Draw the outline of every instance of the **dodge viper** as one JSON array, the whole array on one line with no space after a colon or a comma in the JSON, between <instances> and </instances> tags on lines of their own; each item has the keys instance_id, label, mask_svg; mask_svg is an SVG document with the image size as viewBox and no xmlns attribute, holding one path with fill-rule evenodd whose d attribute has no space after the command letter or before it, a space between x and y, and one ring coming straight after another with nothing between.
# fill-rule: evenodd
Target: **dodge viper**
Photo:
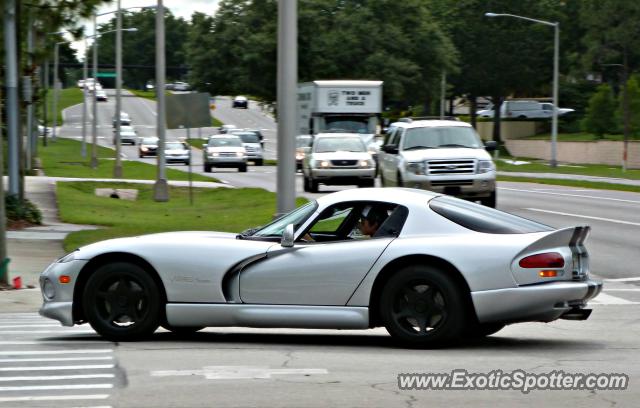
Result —
<instances>
[{"instance_id":1,"label":"dodge viper","mask_svg":"<svg viewBox=\"0 0 640 408\"><path fill-rule=\"evenodd\" d=\"M584 320L591 314L586 302L598 294L603 284L589 277L589 258L584 243L591 229L587 226L556 229L511 214L441 194L402 188L368 188L336 192L309 202L265 226L237 234L216 232L172 232L109 240L81 247L50 265L39 277L44 301L40 313L67 326L88 323L104 338L116 341L148 338L160 325L171 331L194 331L207 327L239 326L269 328L365 329L382 326L403 345L418 347L441 345L460 338L488 336L511 323L534 321L550 322L558 318ZM378 228L361 228L365 222Z\"/></svg>"}]
</instances>

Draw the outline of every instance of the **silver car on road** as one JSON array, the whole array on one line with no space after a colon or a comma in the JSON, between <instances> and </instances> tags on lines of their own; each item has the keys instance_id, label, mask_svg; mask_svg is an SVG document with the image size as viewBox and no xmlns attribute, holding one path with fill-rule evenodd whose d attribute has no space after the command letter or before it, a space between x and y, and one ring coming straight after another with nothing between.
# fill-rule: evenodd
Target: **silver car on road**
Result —
<instances>
[{"instance_id":1,"label":"silver car on road","mask_svg":"<svg viewBox=\"0 0 640 408\"><path fill-rule=\"evenodd\" d=\"M346 190L320 197L265 226L239 234L201 231L163 233L110 240L88 245L72 252L50 265L41 275L40 282L44 303L39 313L69 326L88 322L101 336L114 341L148 338L160 325L172 331L195 331L205 327L229 326L343 329L366 329L383 325L396 340L410 346L446 345L457 339L487 336L512 323L534 321L549 322L559 318L583 320L591 314L586 302L598 294L603 285L589 277L589 256L583 244L590 230L587 226L556 229L497 210L438 193L402 188Z\"/></svg>"}]
</instances>

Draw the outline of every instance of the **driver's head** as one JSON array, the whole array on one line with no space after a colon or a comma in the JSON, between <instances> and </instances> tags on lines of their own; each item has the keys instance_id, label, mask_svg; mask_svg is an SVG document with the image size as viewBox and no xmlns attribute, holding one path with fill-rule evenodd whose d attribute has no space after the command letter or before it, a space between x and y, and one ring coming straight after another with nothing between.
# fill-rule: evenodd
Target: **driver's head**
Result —
<instances>
[{"instance_id":1,"label":"driver's head","mask_svg":"<svg viewBox=\"0 0 640 408\"><path fill-rule=\"evenodd\" d=\"M373 236L384 221L387 216L386 211L372 207L364 209L360 222L360 229L363 235Z\"/></svg>"}]
</instances>

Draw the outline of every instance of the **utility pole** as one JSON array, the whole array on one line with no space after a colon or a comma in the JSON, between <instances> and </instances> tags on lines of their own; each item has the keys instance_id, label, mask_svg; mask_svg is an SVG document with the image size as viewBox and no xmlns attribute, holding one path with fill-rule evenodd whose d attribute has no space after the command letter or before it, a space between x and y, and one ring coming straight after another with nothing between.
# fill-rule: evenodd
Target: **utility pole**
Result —
<instances>
[{"instance_id":1,"label":"utility pole","mask_svg":"<svg viewBox=\"0 0 640 408\"><path fill-rule=\"evenodd\" d=\"M54 64L53 87L53 107L52 111L53 121L51 141L54 142L56 141L57 113L57 106L58 94L60 85L60 81L58 79L59 50L60 42L56 42L54 49Z\"/></svg>"},{"instance_id":2,"label":"utility pole","mask_svg":"<svg viewBox=\"0 0 640 408\"><path fill-rule=\"evenodd\" d=\"M3 175L4 163L3 138L0 136L0 220L3 220L0 223L0 284L8 284L8 263L6 243L6 219L5 204L4 185L3 181L4 179ZM2 87L0 87L0 126L2 123Z\"/></svg>"},{"instance_id":3,"label":"utility pole","mask_svg":"<svg viewBox=\"0 0 640 408\"><path fill-rule=\"evenodd\" d=\"M94 94L92 101L92 137L91 158L90 165L92 169L96 169L98 165L97 154L97 102ZM94 12L93 18L94 34L93 51L93 62L92 60L93 67L92 72L93 74L94 86L97 81L98 67L98 43L97 22L96 24L97 17Z\"/></svg>"},{"instance_id":4,"label":"utility pole","mask_svg":"<svg viewBox=\"0 0 640 408\"><path fill-rule=\"evenodd\" d=\"M84 45L85 53L84 51L83 72L83 92L82 115L82 137L81 154L82 158L86 158L87 153L86 148L87 120L87 101L86 103L87 95L87 87L86 85L88 69L88 54L86 37L85 35L84 41ZM94 93L93 98L96 99L95 92L95 83L94 85Z\"/></svg>"},{"instance_id":5,"label":"utility pole","mask_svg":"<svg viewBox=\"0 0 640 408\"><path fill-rule=\"evenodd\" d=\"M19 168L19 139L18 82L17 53L16 46L17 42L16 35L16 7L15 0L5 0L4 23L5 59L6 90L7 94L6 98L7 122L8 144L8 170L9 182L8 195L19 195L20 189L19 183L20 179Z\"/></svg>"},{"instance_id":6,"label":"utility pole","mask_svg":"<svg viewBox=\"0 0 640 408\"><path fill-rule=\"evenodd\" d=\"M117 4L116 25L116 106L115 110L116 126L116 133L115 138L116 142L114 171L113 174L114 178L122 178L121 149L121 140L120 136L121 126L121 98L122 76L122 21L121 0L118 0Z\"/></svg>"},{"instance_id":7,"label":"utility pole","mask_svg":"<svg viewBox=\"0 0 640 408\"><path fill-rule=\"evenodd\" d=\"M298 69L297 62L298 55L297 48L297 0L278 0L278 57L277 80L278 152L277 183L277 214L281 215L295 209L296 180L295 155L297 73Z\"/></svg>"},{"instance_id":8,"label":"utility pole","mask_svg":"<svg viewBox=\"0 0 640 408\"><path fill-rule=\"evenodd\" d=\"M157 153L157 179L154 188L154 200L160 202L165 202L169 200L168 185L166 175L165 145L166 131L165 116L166 112L165 97L165 39L164 16L164 8L162 0L158 0L156 12L156 78L157 122L158 148Z\"/></svg>"},{"instance_id":9,"label":"utility pole","mask_svg":"<svg viewBox=\"0 0 640 408\"><path fill-rule=\"evenodd\" d=\"M32 166L33 142L34 115L33 96L32 86L33 84L32 78L33 60L33 46L34 28L31 8L29 8L28 17L27 57L27 62L29 75L26 79L25 84L25 99L28 104L27 111L27 130L26 147L25 154L26 152L25 170L31 170Z\"/></svg>"},{"instance_id":10,"label":"utility pole","mask_svg":"<svg viewBox=\"0 0 640 408\"><path fill-rule=\"evenodd\" d=\"M44 90L43 107L43 123L44 129L43 142L43 146L46 147L47 145L48 132L48 128L47 113L49 104L48 103L49 81L49 63L48 59L45 59L44 64L44 86L45 92Z\"/></svg>"}]
</instances>

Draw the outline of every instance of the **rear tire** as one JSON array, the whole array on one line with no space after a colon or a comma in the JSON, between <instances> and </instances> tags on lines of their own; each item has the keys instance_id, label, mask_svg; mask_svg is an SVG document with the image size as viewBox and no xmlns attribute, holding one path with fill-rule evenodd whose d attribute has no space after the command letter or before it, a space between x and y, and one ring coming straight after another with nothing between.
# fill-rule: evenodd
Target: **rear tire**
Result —
<instances>
[{"instance_id":1,"label":"rear tire","mask_svg":"<svg viewBox=\"0 0 640 408\"><path fill-rule=\"evenodd\" d=\"M159 326L162 306L162 302L159 295L160 290L154 280L144 269L137 265L124 262L114 262L100 267L92 273L86 285L82 302L85 314L92 328L103 337L112 341L132 341L142 339L151 335Z\"/></svg>"},{"instance_id":2,"label":"rear tire","mask_svg":"<svg viewBox=\"0 0 640 408\"><path fill-rule=\"evenodd\" d=\"M263 164L264 160L262 159L258 159L255 161L255 165L258 166L263 166Z\"/></svg>"},{"instance_id":3,"label":"rear tire","mask_svg":"<svg viewBox=\"0 0 640 408\"><path fill-rule=\"evenodd\" d=\"M390 278L383 289L380 302L380 314L383 324L394 339L405 345L413 347L429 347L438 346L455 339L462 334L467 320L466 303L461 290L456 284L445 272L433 267L421 265L412 265L402 269Z\"/></svg>"},{"instance_id":4,"label":"rear tire","mask_svg":"<svg viewBox=\"0 0 640 408\"><path fill-rule=\"evenodd\" d=\"M239 167L238 170L240 172L247 172L247 166L246 164L244 165Z\"/></svg>"}]
</instances>

